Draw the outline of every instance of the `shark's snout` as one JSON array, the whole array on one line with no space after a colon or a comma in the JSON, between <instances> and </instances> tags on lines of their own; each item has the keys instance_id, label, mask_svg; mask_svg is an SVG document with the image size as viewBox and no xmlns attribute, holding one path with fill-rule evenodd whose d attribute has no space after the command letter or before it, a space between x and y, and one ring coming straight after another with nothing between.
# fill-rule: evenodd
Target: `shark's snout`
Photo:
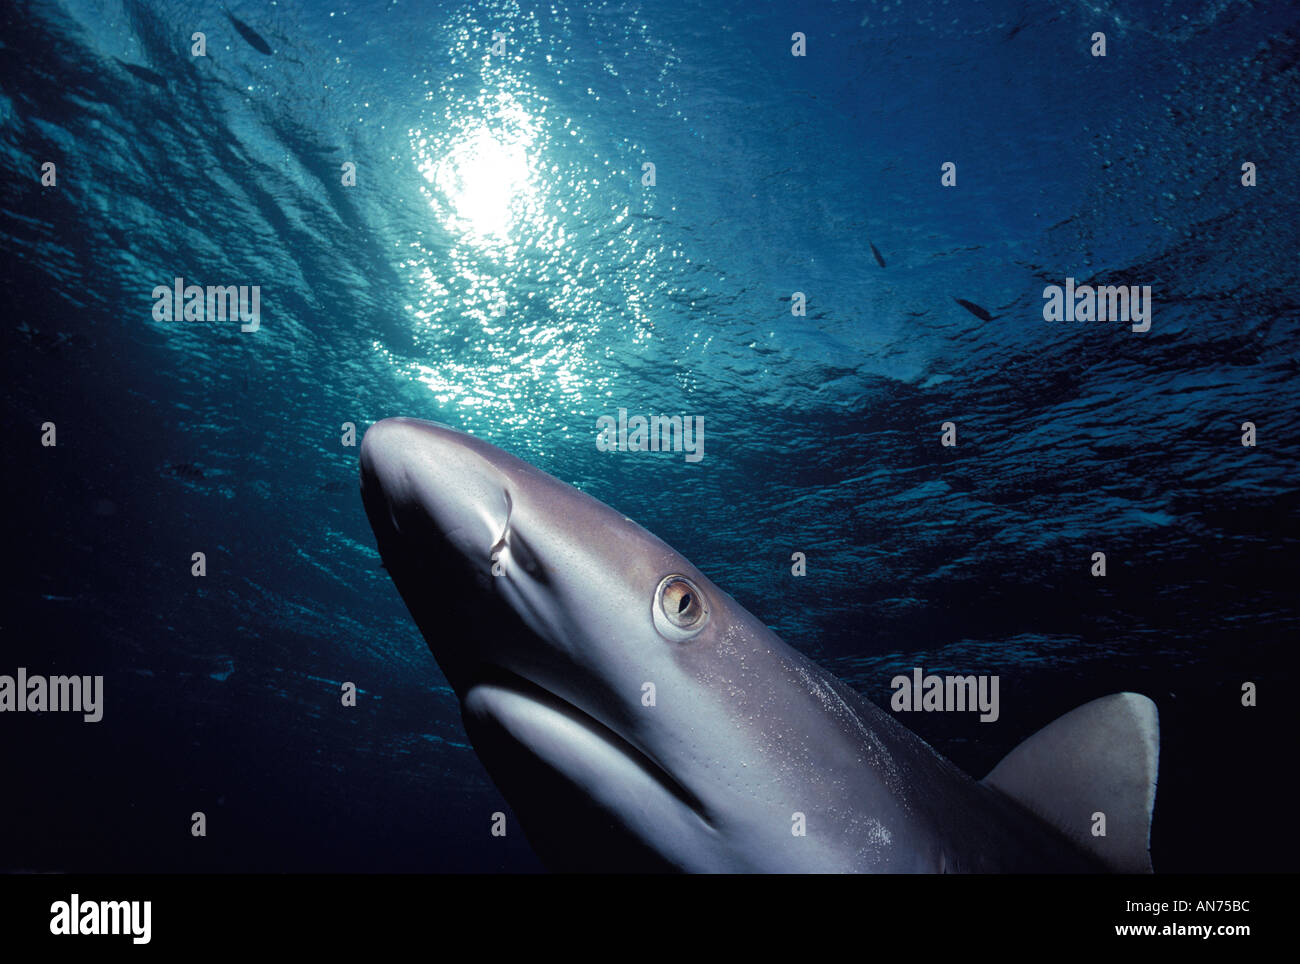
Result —
<instances>
[{"instance_id":1,"label":"shark's snout","mask_svg":"<svg viewBox=\"0 0 1300 964\"><path fill-rule=\"evenodd\" d=\"M361 494L384 564L453 687L462 693L500 661L499 642L519 637L518 617L493 601L499 590L493 571L496 555L509 528L511 506L505 453L467 434L434 423L404 418L389 418L372 425L363 438L360 455Z\"/></svg>"},{"instance_id":2,"label":"shark's snout","mask_svg":"<svg viewBox=\"0 0 1300 964\"><path fill-rule=\"evenodd\" d=\"M374 424L363 437L360 455L362 493L373 521L387 522L392 536L402 539L414 534L425 540L433 530L477 567L489 566L492 546L500 540L509 522L510 499L503 473L477 439L436 423L393 417Z\"/></svg>"}]
</instances>

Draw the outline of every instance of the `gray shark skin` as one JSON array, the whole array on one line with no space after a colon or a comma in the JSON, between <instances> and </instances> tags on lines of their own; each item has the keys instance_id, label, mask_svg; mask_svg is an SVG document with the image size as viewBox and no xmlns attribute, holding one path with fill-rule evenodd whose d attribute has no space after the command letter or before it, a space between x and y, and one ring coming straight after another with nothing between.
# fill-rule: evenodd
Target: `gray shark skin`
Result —
<instances>
[{"instance_id":1,"label":"gray shark skin","mask_svg":"<svg viewBox=\"0 0 1300 964\"><path fill-rule=\"evenodd\" d=\"M621 513L480 439L432 422L386 418L367 431L360 452L362 498L386 568L460 701L466 730L479 757L519 818L528 840L549 868L566 871L808 872L1149 872L1148 842L1159 748L1154 703L1134 693L1092 701L1028 738L981 783L966 775L901 724L787 645L680 554ZM1094 836L1097 814L1104 814L1106 836ZM653 706L643 703L646 683L654 684Z\"/></svg>"}]
</instances>

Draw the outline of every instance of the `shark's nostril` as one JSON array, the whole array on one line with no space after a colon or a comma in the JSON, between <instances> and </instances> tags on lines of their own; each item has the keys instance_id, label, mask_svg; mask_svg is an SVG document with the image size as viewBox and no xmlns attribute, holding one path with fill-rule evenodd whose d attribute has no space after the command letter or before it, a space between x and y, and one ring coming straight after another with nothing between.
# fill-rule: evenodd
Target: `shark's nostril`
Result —
<instances>
[{"instance_id":1,"label":"shark's nostril","mask_svg":"<svg viewBox=\"0 0 1300 964\"><path fill-rule=\"evenodd\" d=\"M494 560L498 554L506 548L510 534L510 526L513 509L512 499L508 490L503 490L506 511L500 536L489 552Z\"/></svg>"}]
</instances>

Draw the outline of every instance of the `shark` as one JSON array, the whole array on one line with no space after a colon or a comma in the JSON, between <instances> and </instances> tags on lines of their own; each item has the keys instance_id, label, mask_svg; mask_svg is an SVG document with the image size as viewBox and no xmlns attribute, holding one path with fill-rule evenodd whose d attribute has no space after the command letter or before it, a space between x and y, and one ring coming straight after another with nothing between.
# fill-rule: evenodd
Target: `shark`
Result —
<instances>
[{"instance_id":1,"label":"shark","mask_svg":"<svg viewBox=\"0 0 1300 964\"><path fill-rule=\"evenodd\" d=\"M1114 693L1080 706L1028 737L981 780L966 774L896 719L781 639L679 552L612 507L474 435L432 421L389 417L368 427L360 448L360 493L384 565L458 700L469 741L539 857L551 870L573 872L836 873L1150 873L1150 831L1158 765L1159 729L1155 703L1136 693Z\"/></svg>"}]
</instances>

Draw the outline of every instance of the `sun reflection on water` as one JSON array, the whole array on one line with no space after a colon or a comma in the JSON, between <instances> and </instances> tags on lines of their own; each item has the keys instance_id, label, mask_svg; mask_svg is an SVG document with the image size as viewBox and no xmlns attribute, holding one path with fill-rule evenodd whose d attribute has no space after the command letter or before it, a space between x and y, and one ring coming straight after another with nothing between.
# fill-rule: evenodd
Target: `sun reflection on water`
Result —
<instances>
[{"instance_id":1,"label":"sun reflection on water","mask_svg":"<svg viewBox=\"0 0 1300 964\"><path fill-rule=\"evenodd\" d=\"M514 226L535 216L539 207L538 180L534 174L536 131L529 115L507 101L491 126L482 120L455 136L438 157L428 151L432 140L422 132L414 132L418 168L430 187L426 192L431 208L444 227L478 246L492 246L511 241Z\"/></svg>"},{"instance_id":2,"label":"sun reflection on water","mask_svg":"<svg viewBox=\"0 0 1300 964\"><path fill-rule=\"evenodd\" d=\"M429 221L405 240L401 268L412 284L406 310L415 344L414 353L374 345L404 377L429 389L436 409L429 416L446 418L469 430L501 432L528 427L525 439L538 437L538 425L585 426L589 408L614 395L617 370L610 362L616 344L641 342L657 303L643 288L656 254L629 222L629 186L634 178L626 163L589 142L591 135L577 118L562 116L526 78L486 69L481 88L449 80L426 101L441 106L408 129L410 155Z\"/></svg>"}]
</instances>

